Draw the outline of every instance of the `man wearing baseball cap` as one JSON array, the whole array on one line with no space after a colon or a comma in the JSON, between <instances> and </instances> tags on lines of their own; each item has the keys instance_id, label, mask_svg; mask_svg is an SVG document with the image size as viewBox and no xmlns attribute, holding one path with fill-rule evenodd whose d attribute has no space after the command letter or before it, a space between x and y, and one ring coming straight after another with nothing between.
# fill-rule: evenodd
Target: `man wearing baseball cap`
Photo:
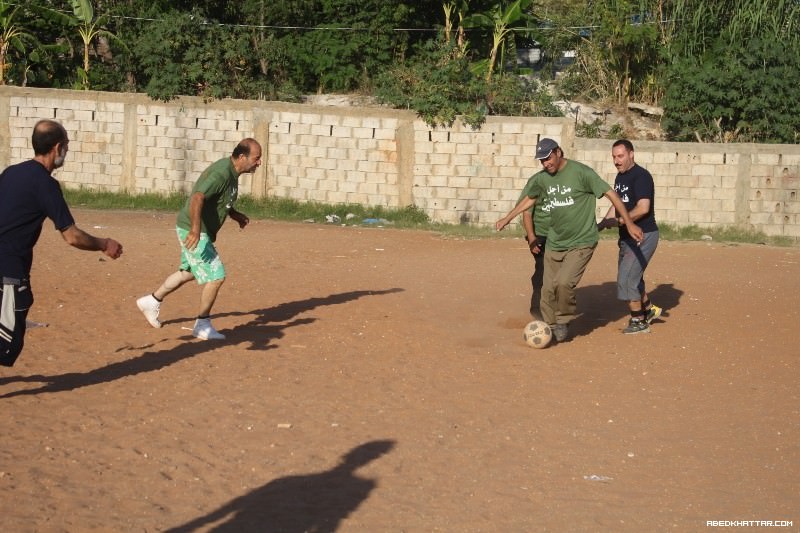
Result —
<instances>
[{"instance_id":1,"label":"man wearing baseball cap","mask_svg":"<svg viewBox=\"0 0 800 533\"><path fill-rule=\"evenodd\" d=\"M540 162L544 171L537 174L523 199L504 217L497 221L495 228L500 231L522 212L534 206L538 198L546 197L550 208L550 226L547 237L544 260L544 275L540 307L543 320L551 325L555 339L560 343L569 337L568 325L576 316L577 304L575 290L597 246L598 234L596 216L596 200L604 196L612 203L632 238L639 243L643 237L642 230L633 222L624 204L612 188L596 172L586 165L566 158L562 149L554 139L543 138L537 143L535 157Z\"/></svg>"}]
</instances>

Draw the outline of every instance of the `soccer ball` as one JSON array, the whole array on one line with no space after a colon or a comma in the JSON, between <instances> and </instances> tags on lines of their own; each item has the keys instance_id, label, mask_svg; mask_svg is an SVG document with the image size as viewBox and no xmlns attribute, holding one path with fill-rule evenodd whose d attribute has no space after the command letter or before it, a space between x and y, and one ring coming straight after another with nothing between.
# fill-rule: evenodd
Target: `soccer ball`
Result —
<instances>
[{"instance_id":1,"label":"soccer ball","mask_svg":"<svg viewBox=\"0 0 800 533\"><path fill-rule=\"evenodd\" d=\"M552 336L552 332L550 326L545 322L536 320L531 322L526 325L523 331L523 338L528 345L534 348L545 348L550 343Z\"/></svg>"}]
</instances>

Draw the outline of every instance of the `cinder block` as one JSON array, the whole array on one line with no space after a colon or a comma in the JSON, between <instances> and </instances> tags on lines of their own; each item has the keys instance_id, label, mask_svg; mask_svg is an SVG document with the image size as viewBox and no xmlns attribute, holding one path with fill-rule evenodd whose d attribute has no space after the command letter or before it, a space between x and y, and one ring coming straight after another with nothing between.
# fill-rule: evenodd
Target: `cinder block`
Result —
<instances>
[{"instance_id":1,"label":"cinder block","mask_svg":"<svg viewBox=\"0 0 800 533\"><path fill-rule=\"evenodd\" d=\"M702 175L698 176L698 187L705 189L710 189L717 188L722 186L722 180L720 177L713 175Z\"/></svg>"},{"instance_id":2,"label":"cinder block","mask_svg":"<svg viewBox=\"0 0 800 533\"><path fill-rule=\"evenodd\" d=\"M301 113L299 120L299 122L310 125L321 124L322 122L322 116L318 114L310 113Z\"/></svg>"},{"instance_id":3,"label":"cinder block","mask_svg":"<svg viewBox=\"0 0 800 533\"><path fill-rule=\"evenodd\" d=\"M470 175L474 174L474 170L471 167L475 167L474 156L469 154L460 154L457 153L453 154L442 154L448 157L448 161L442 164L448 164L452 167L456 169L459 167L470 167L469 171L467 171ZM458 169L456 172L460 172Z\"/></svg>"},{"instance_id":4,"label":"cinder block","mask_svg":"<svg viewBox=\"0 0 800 533\"><path fill-rule=\"evenodd\" d=\"M732 188L715 187L710 189L711 197L718 200L732 200L736 198L737 194L736 189Z\"/></svg>"},{"instance_id":5,"label":"cinder block","mask_svg":"<svg viewBox=\"0 0 800 533\"><path fill-rule=\"evenodd\" d=\"M468 187L475 190L488 189L494 189L495 187L492 178L486 177L470 177L468 180Z\"/></svg>"},{"instance_id":6,"label":"cinder block","mask_svg":"<svg viewBox=\"0 0 800 533\"><path fill-rule=\"evenodd\" d=\"M316 159L326 158L327 153L327 149L323 147L313 146L306 146L305 149L308 157Z\"/></svg>"},{"instance_id":7,"label":"cinder block","mask_svg":"<svg viewBox=\"0 0 800 533\"><path fill-rule=\"evenodd\" d=\"M378 188L376 183L372 183L365 181L359 185L358 189L360 193L369 195L378 193Z\"/></svg>"},{"instance_id":8,"label":"cinder block","mask_svg":"<svg viewBox=\"0 0 800 533\"><path fill-rule=\"evenodd\" d=\"M373 117L364 117L362 120L362 128L378 129L383 127L380 119Z\"/></svg>"},{"instance_id":9,"label":"cinder block","mask_svg":"<svg viewBox=\"0 0 800 533\"><path fill-rule=\"evenodd\" d=\"M735 223L735 212L728 212L722 211L720 212L715 212L711 214L711 222L715 224L719 224L728 225Z\"/></svg>"},{"instance_id":10,"label":"cinder block","mask_svg":"<svg viewBox=\"0 0 800 533\"><path fill-rule=\"evenodd\" d=\"M433 153L446 154L454 154L456 151L456 145L452 143L435 143L433 147Z\"/></svg>"},{"instance_id":11,"label":"cinder block","mask_svg":"<svg viewBox=\"0 0 800 533\"><path fill-rule=\"evenodd\" d=\"M373 151L377 149L377 145L378 141L374 139L355 139L357 149L364 151L365 155L365 158L369 158L369 154Z\"/></svg>"},{"instance_id":12,"label":"cinder block","mask_svg":"<svg viewBox=\"0 0 800 533\"><path fill-rule=\"evenodd\" d=\"M775 166L780 165L780 161L781 157L780 154L772 154L760 152L757 152L752 155L752 160L754 165Z\"/></svg>"},{"instance_id":13,"label":"cinder block","mask_svg":"<svg viewBox=\"0 0 800 533\"><path fill-rule=\"evenodd\" d=\"M767 233L770 235L781 235L787 237L791 237L795 239L800 239L800 224L795 224L793 225L786 225L782 227L783 234L775 233ZM774 231L778 228L770 228L770 231Z\"/></svg>"},{"instance_id":14,"label":"cinder block","mask_svg":"<svg viewBox=\"0 0 800 533\"><path fill-rule=\"evenodd\" d=\"M326 202L330 204L340 204L347 203L347 198L348 194L344 192L336 191L328 191L326 195Z\"/></svg>"},{"instance_id":15,"label":"cinder block","mask_svg":"<svg viewBox=\"0 0 800 533\"><path fill-rule=\"evenodd\" d=\"M678 175L674 177L677 188L691 189L696 188L699 184L699 177L692 175Z\"/></svg>"},{"instance_id":16,"label":"cinder block","mask_svg":"<svg viewBox=\"0 0 800 533\"><path fill-rule=\"evenodd\" d=\"M690 211L688 215L688 222L695 224L701 224L708 223L712 222L711 217L711 213L704 211Z\"/></svg>"},{"instance_id":17,"label":"cinder block","mask_svg":"<svg viewBox=\"0 0 800 533\"><path fill-rule=\"evenodd\" d=\"M374 136L375 139L380 140L389 141L387 140L395 141L396 137L396 130L384 128L375 129Z\"/></svg>"},{"instance_id":18,"label":"cinder block","mask_svg":"<svg viewBox=\"0 0 800 533\"><path fill-rule=\"evenodd\" d=\"M209 129L205 131L204 138L207 140L217 142L222 141L226 141L225 136L225 132L218 130ZM232 151L233 147L227 148L226 146L225 151L229 152Z\"/></svg>"},{"instance_id":19,"label":"cinder block","mask_svg":"<svg viewBox=\"0 0 800 533\"><path fill-rule=\"evenodd\" d=\"M710 165L720 165L725 164L726 158L724 153L701 153L700 156L700 163Z\"/></svg>"}]
</instances>

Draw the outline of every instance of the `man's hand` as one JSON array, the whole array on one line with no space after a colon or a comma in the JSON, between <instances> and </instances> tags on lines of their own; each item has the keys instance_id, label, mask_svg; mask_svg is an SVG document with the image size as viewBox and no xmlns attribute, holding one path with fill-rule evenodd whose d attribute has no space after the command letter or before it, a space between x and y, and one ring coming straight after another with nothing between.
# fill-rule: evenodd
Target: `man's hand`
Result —
<instances>
[{"instance_id":1,"label":"man's hand","mask_svg":"<svg viewBox=\"0 0 800 533\"><path fill-rule=\"evenodd\" d=\"M229 212L230 218L238 223L240 229L244 229L249 223L249 219L246 215L232 209Z\"/></svg>"},{"instance_id":2,"label":"man's hand","mask_svg":"<svg viewBox=\"0 0 800 533\"><path fill-rule=\"evenodd\" d=\"M509 223L510 219L509 217L503 217L495 223L495 227L496 231L500 231Z\"/></svg>"},{"instance_id":3,"label":"man's hand","mask_svg":"<svg viewBox=\"0 0 800 533\"><path fill-rule=\"evenodd\" d=\"M643 232L639 226L632 222L626 225L627 230L631 237L639 244L641 244L643 237Z\"/></svg>"},{"instance_id":4,"label":"man's hand","mask_svg":"<svg viewBox=\"0 0 800 533\"><path fill-rule=\"evenodd\" d=\"M535 235L532 239L527 239L530 251L533 255L539 254L542 250L539 242Z\"/></svg>"},{"instance_id":5,"label":"man's hand","mask_svg":"<svg viewBox=\"0 0 800 533\"><path fill-rule=\"evenodd\" d=\"M183 242L184 246L189 250L194 250L199 242L200 238L199 232L190 231L186 237Z\"/></svg>"},{"instance_id":6,"label":"man's hand","mask_svg":"<svg viewBox=\"0 0 800 533\"><path fill-rule=\"evenodd\" d=\"M103 251L104 254L113 259L117 259L122 255L123 251L122 244L110 238L107 238Z\"/></svg>"},{"instance_id":7,"label":"man's hand","mask_svg":"<svg viewBox=\"0 0 800 533\"><path fill-rule=\"evenodd\" d=\"M618 227L619 225L617 219L613 218L603 218L597 225L597 229L600 231L605 230L603 229Z\"/></svg>"}]
</instances>

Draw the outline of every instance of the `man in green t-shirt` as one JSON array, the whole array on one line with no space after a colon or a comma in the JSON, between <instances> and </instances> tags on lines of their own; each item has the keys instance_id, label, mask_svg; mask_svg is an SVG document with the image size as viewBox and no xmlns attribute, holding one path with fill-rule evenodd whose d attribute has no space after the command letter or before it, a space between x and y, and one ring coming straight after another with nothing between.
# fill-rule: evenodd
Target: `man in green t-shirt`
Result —
<instances>
[{"instance_id":1,"label":"man in green t-shirt","mask_svg":"<svg viewBox=\"0 0 800 533\"><path fill-rule=\"evenodd\" d=\"M534 206L538 198L546 198L550 209L550 222L544 260L544 274L541 303L542 319L551 326L555 339L560 342L568 338L568 325L576 316L576 299L575 290L592 256L598 241L597 221L595 216L596 200L604 195L618 211L633 239L640 242L643 237L642 230L634 223L620 198L609 185L588 166L565 158L563 151L553 139L542 138L537 145L535 158L541 162L544 172L536 174L527 195L504 217L496 222L496 230L501 230L520 213Z\"/></svg>"},{"instance_id":2,"label":"man in green t-shirt","mask_svg":"<svg viewBox=\"0 0 800 533\"><path fill-rule=\"evenodd\" d=\"M224 266L214 246L218 232L228 216L243 228L250 222L248 217L233 208L238 195L238 178L241 174L252 172L261 165L262 148L255 139L245 138L235 148L231 156L216 161L203 172L195 184L191 194L178 215L176 231L181 248L181 260L179 270L168 276L164 282L151 294L138 299L137 306L151 325L156 328L162 327L159 319L160 305L165 297L192 279L202 285L200 308L193 330L193 336L205 340L220 340L226 337L214 328L210 320L210 313L220 288L225 279Z\"/></svg>"}]
</instances>

